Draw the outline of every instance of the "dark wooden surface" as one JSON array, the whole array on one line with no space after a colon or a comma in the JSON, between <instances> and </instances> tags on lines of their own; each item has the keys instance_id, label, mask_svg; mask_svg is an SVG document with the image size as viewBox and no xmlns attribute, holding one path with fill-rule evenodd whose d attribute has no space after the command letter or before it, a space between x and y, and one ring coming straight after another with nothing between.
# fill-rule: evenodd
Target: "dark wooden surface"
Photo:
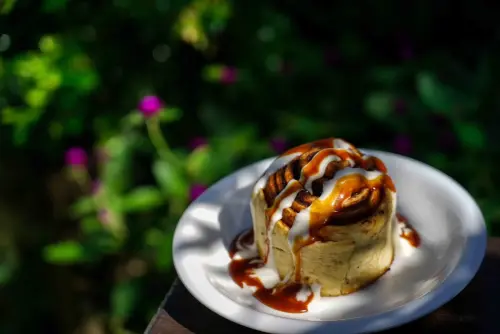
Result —
<instances>
[{"instance_id":1,"label":"dark wooden surface","mask_svg":"<svg viewBox=\"0 0 500 334\"><path fill-rule=\"evenodd\" d=\"M420 319L397 328L382 332L390 334L405 333L422 333L426 334L439 333L477 333L500 334L500 314L496 309L500 303L500 238L489 238L486 256L478 273L471 283L454 299L436 311ZM158 311L146 330L146 334L160 334L219 333L235 333L242 334L259 332L243 327L223 318L211 311L196 300L186 289L180 281L176 280Z\"/></svg>"}]
</instances>

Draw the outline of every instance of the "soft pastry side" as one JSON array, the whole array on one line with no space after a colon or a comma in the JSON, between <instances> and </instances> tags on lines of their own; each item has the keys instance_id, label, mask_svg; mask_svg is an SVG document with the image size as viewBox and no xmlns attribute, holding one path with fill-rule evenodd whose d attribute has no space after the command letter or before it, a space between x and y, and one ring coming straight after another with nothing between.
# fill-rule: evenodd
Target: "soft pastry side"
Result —
<instances>
[{"instance_id":1,"label":"soft pastry side","mask_svg":"<svg viewBox=\"0 0 500 334\"><path fill-rule=\"evenodd\" d=\"M364 155L346 141L331 138L303 145L281 155L256 184L251 201L251 208L256 245L260 256L268 266L276 269L282 284L297 283L320 286L321 296L335 296L349 294L367 286L388 271L394 258L394 239L396 231L395 209L396 205L396 192L382 162L375 158Z\"/></svg>"}]
</instances>

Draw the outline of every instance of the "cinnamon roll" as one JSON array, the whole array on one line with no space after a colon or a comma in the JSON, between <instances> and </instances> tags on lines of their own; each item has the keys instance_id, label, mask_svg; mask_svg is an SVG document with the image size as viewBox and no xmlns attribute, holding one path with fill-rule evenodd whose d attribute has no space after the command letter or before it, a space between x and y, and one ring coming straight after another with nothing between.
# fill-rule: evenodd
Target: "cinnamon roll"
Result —
<instances>
[{"instance_id":1,"label":"cinnamon roll","mask_svg":"<svg viewBox=\"0 0 500 334\"><path fill-rule=\"evenodd\" d=\"M279 276L279 285L303 284L320 286L320 296L335 296L349 294L366 286L384 274L390 268L394 255L394 235L396 231L395 209L396 205L396 190L383 162L376 157L365 155L351 144L341 139L328 138L299 146L286 152L277 158L257 182L254 188L251 201L251 210L255 241L259 255L267 268L275 270Z\"/></svg>"}]
</instances>

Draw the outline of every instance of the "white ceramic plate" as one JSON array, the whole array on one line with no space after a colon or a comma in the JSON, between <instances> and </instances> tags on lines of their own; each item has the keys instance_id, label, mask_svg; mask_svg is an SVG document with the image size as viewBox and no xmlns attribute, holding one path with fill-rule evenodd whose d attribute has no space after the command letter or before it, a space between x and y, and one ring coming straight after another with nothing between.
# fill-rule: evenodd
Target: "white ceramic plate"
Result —
<instances>
[{"instance_id":1,"label":"white ceramic plate","mask_svg":"<svg viewBox=\"0 0 500 334\"><path fill-rule=\"evenodd\" d=\"M173 244L174 265L180 278L192 295L213 311L232 321L257 330L274 333L354 333L378 331L399 325L418 318L434 310L454 297L466 286L476 273L484 256L486 245L486 231L483 217L473 198L456 182L441 172L416 160L390 153L370 150L361 150L383 159L398 191L398 211L405 215L421 236L422 244L417 250L402 243L397 249L395 259L390 271L369 287L347 296L324 298L309 305L309 311L301 314L284 313L270 308L257 301L251 294L234 283L228 273L229 256L228 247L238 233L252 226L249 204L253 184L274 159L267 159L243 168L218 182L190 205L180 220L175 232Z\"/></svg>"}]
</instances>

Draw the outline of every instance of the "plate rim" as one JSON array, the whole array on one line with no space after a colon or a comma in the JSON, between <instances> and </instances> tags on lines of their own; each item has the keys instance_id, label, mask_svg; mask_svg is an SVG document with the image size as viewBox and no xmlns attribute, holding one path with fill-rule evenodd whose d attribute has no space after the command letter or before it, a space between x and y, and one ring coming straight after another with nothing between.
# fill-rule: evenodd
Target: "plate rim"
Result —
<instances>
[{"instance_id":1,"label":"plate rim","mask_svg":"<svg viewBox=\"0 0 500 334\"><path fill-rule=\"evenodd\" d=\"M281 317L258 311L240 304L219 292L232 306L241 312L230 311L206 301L203 295L189 284L189 273L182 265L176 249L179 242L179 233L187 214L194 205L210 194L210 190L217 189L230 179L243 172L258 168L258 166L271 163L277 156L266 158L240 168L217 181L187 207L179 220L174 232L172 247L173 263L178 276L192 296L213 312L231 321L246 327L265 332L276 333L327 333L334 329L347 333L374 332L391 328L413 321L430 313L451 300L456 296L467 286L477 273L485 257L487 242L487 231L483 214L475 200L469 192L455 180L440 170L423 162L413 158L390 152L371 149L359 148L359 150L376 156L379 154L392 156L396 159L408 160L429 169L460 189L469 206L477 212L478 216L474 221L475 227L480 233L473 240L467 235L463 253L455 267L443 281L435 288L423 296L415 299L399 307L378 314L341 320L317 321ZM457 275L465 266L469 270L460 272L461 276L459 283L450 283L451 279ZM388 317L404 309L413 309L413 312L392 317ZM375 319L385 317L385 321L377 323Z\"/></svg>"}]
</instances>

